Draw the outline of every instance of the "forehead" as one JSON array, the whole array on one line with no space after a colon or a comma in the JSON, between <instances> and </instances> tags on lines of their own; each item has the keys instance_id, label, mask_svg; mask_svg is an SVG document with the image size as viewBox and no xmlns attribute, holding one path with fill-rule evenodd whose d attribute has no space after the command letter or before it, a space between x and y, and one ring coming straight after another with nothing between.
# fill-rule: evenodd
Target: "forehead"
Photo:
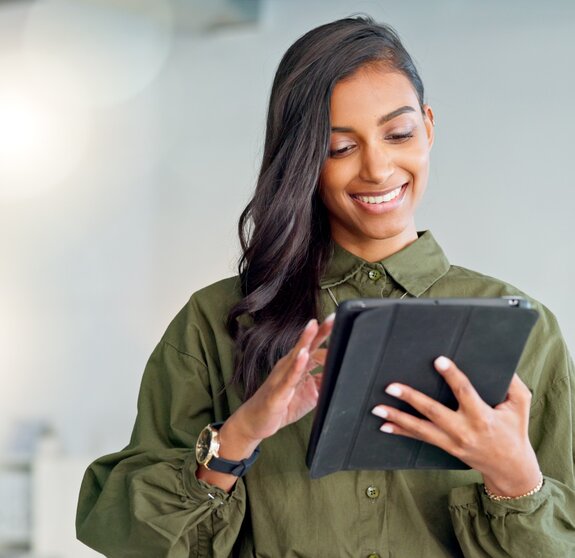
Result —
<instances>
[{"instance_id":1,"label":"forehead","mask_svg":"<svg viewBox=\"0 0 575 558\"><path fill-rule=\"evenodd\" d=\"M378 118L402 106L412 106L419 113L419 103L417 95L409 79L399 72L386 70L376 67L365 67L360 69L349 77L338 82L334 88L330 102L330 108L332 125L344 125L361 116L365 117Z\"/></svg>"}]
</instances>

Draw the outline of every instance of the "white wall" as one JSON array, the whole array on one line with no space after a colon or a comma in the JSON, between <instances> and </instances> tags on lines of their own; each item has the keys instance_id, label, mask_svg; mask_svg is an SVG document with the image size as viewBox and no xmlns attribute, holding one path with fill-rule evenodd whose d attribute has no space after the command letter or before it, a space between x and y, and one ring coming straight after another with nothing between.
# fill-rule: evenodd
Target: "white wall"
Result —
<instances>
[{"instance_id":1,"label":"white wall","mask_svg":"<svg viewBox=\"0 0 575 558\"><path fill-rule=\"evenodd\" d=\"M437 121L432 174L426 201L419 212L420 228L432 228L452 261L508 280L544 302L557 314L572 352L575 348L575 303L568 288L575 278L575 265L568 230L575 197L572 172L575 120L573 104L575 45L575 3L567 1L456 2L451 0L423 1L267 0L261 25L208 36L173 36L169 57L156 78L133 98L92 111L88 149L78 168L63 183L25 202L0 197L0 375L0 448L5 447L14 423L33 417L52 423L70 454L90 457L120 448L127 442L134 415L139 380L147 357L173 315L197 288L234 272L237 245L235 234L237 218L251 192L261 150L267 97L278 58L292 41L313 26L351 13L366 12L395 26L418 62ZM19 1L0 5L0 54L18 52L28 5Z\"/></svg>"}]
</instances>

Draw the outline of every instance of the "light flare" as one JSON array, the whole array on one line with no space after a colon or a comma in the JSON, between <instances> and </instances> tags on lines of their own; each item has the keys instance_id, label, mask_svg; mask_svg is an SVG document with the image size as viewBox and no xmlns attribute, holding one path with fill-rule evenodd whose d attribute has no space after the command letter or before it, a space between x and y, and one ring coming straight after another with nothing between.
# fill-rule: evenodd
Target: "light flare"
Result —
<instances>
[{"instance_id":1,"label":"light flare","mask_svg":"<svg viewBox=\"0 0 575 558\"><path fill-rule=\"evenodd\" d=\"M89 114L69 103L60 102L44 90L39 90L36 76L23 71L21 61L18 57L0 59L0 197L11 199L27 199L38 195L63 181L78 165L84 153L88 138L89 128Z\"/></svg>"}]
</instances>

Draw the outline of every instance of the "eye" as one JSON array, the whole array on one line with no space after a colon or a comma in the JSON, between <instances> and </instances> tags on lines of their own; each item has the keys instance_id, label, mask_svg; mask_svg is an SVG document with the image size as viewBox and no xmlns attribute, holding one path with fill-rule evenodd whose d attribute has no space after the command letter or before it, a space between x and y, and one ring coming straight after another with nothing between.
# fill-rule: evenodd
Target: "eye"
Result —
<instances>
[{"instance_id":1,"label":"eye","mask_svg":"<svg viewBox=\"0 0 575 558\"><path fill-rule=\"evenodd\" d=\"M355 146L355 144L347 144L340 147L338 147L334 149L330 149L329 154L330 158L340 158L346 156L349 152L353 150Z\"/></svg>"},{"instance_id":2,"label":"eye","mask_svg":"<svg viewBox=\"0 0 575 558\"><path fill-rule=\"evenodd\" d=\"M409 130L404 132L399 132L393 133L386 135L384 139L393 143L403 143L407 141L413 137L413 130Z\"/></svg>"}]
</instances>

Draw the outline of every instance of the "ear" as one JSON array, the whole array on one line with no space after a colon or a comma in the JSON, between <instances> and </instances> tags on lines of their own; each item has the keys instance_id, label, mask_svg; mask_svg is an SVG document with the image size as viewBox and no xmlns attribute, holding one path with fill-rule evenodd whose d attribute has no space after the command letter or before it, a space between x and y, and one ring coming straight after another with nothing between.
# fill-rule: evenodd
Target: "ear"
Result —
<instances>
[{"instance_id":1,"label":"ear","mask_svg":"<svg viewBox=\"0 0 575 558\"><path fill-rule=\"evenodd\" d=\"M429 105L425 104L423 107L423 111L424 123L428 140L428 146L431 150L434 140L434 135L435 119L434 114L432 109Z\"/></svg>"}]
</instances>

